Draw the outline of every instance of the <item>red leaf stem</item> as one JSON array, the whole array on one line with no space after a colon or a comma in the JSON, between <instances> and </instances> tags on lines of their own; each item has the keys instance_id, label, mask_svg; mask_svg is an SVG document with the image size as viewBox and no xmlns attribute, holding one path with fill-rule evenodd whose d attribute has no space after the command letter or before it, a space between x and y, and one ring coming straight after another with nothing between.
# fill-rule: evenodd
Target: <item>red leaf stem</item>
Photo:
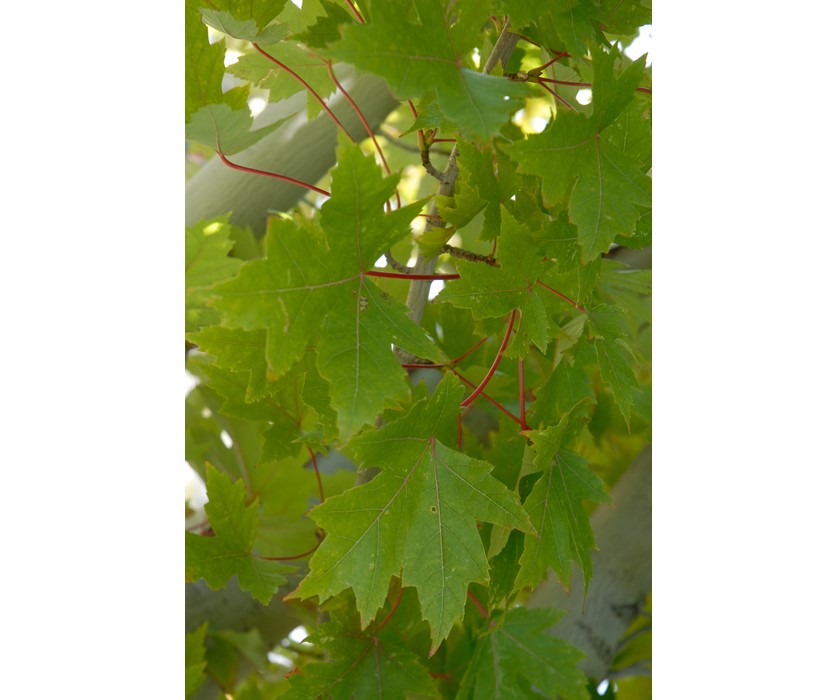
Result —
<instances>
[{"instance_id":1,"label":"red leaf stem","mask_svg":"<svg viewBox=\"0 0 838 700\"><path fill-rule=\"evenodd\" d=\"M482 397L491 403L502 412L514 421L520 425L520 420L503 406L485 392L480 393ZM462 381L466 384L475 389L476 385L465 377L452 368L449 370Z\"/></svg>"},{"instance_id":2,"label":"red leaf stem","mask_svg":"<svg viewBox=\"0 0 838 700\"><path fill-rule=\"evenodd\" d=\"M450 361L451 366L461 361L466 357L473 352L484 343L487 342L488 338L484 337L477 343L464 353L456 358Z\"/></svg>"},{"instance_id":3,"label":"red leaf stem","mask_svg":"<svg viewBox=\"0 0 838 700\"><path fill-rule=\"evenodd\" d=\"M352 108L360 120L366 132L371 139L381 159L383 167L388 175L391 173L388 163L374 133L364 115L355 101L343 87L335 75L333 70L331 61L325 61L331 79L336 87L341 92ZM397 208L401 208L401 200L397 189L395 195ZM389 199L388 201L388 212L389 210Z\"/></svg>"},{"instance_id":4,"label":"red leaf stem","mask_svg":"<svg viewBox=\"0 0 838 700\"><path fill-rule=\"evenodd\" d=\"M467 595L470 600L477 608L484 619L489 619L489 614L480 602L472 592L468 591Z\"/></svg>"},{"instance_id":5,"label":"red leaf stem","mask_svg":"<svg viewBox=\"0 0 838 700\"><path fill-rule=\"evenodd\" d=\"M570 54L566 52L562 52L560 53L556 53L554 57L549 61L542 65L536 70L542 71L561 58L570 57Z\"/></svg>"},{"instance_id":6,"label":"red leaf stem","mask_svg":"<svg viewBox=\"0 0 838 700\"><path fill-rule=\"evenodd\" d=\"M524 371L524 358L519 358L519 401L520 423L523 430L528 430L530 429L526 421L525 392Z\"/></svg>"},{"instance_id":7,"label":"red leaf stem","mask_svg":"<svg viewBox=\"0 0 838 700\"><path fill-rule=\"evenodd\" d=\"M215 151L222 162L229 167L234 169L253 174L270 177L291 183L310 190L327 197L331 196L329 192L315 186L292 177L258 169L252 168L231 162L221 151Z\"/></svg>"},{"instance_id":8,"label":"red leaf stem","mask_svg":"<svg viewBox=\"0 0 838 700\"><path fill-rule=\"evenodd\" d=\"M262 55L290 74L311 94L338 127L351 139L351 137L348 131L333 112L326 104L325 102L307 82L306 80L299 75L292 69L268 53L257 43L253 42L254 48Z\"/></svg>"},{"instance_id":9,"label":"red leaf stem","mask_svg":"<svg viewBox=\"0 0 838 700\"><path fill-rule=\"evenodd\" d=\"M346 0L346 3L352 11L360 23L364 24L365 22L362 16L359 11L355 6L352 0Z\"/></svg>"},{"instance_id":10,"label":"red leaf stem","mask_svg":"<svg viewBox=\"0 0 838 700\"><path fill-rule=\"evenodd\" d=\"M317 550L320 545L319 541L315 546L303 553L297 555L284 557L266 557L262 556L257 558L269 561L289 561L299 559L304 557L312 553Z\"/></svg>"},{"instance_id":11,"label":"red leaf stem","mask_svg":"<svg viewBox=\"0 0 838 700\"><path fill-rule=\"evenodd\" d=\"M553 95L555 99L573 111L578 113L577 109L548 86L542 79L538 78L535 82L536 82L542 87Z\"/></svg>"},{"instance_id":12,"label":"red leaf stem","mask_svg":"<svg viewBox=\"0 0 838 700\"><path fill-rule=\"evenodd\" d=\"M477 396L481 393L490 380L497 368L499 364L504 351L509 341L515 320L517 316L517 309L513 309L508 324L507 329L497 354L485 377L471 395L464 400L459 406L465 407L472 403Z\"/></svg>"},{"instance_id":13,"label":"red leaf stem","mask_svg":"<svg viewBox=\"0 0 838 700\"><path fill-rule=\"evenodd\" d=\"M315 454L309 445L306 445L307 450L308 450L316 477L319 491L320 499L321 503L325 500L324 491L320 474Z\"/></svg>"},{"instance_id":14,"label":"red leaf stem","mask_svg":"<svg viewBox=\"0 0 838 700\"><path fill-rule=\"evenodd\" d=\"M439 280L460 279L460 274L412 274L382 271L378 270L373 270L362 273L369 276L398 279Z\"/></svg>"},{"instance_id":15,"label":"red leaf stem","mask_svg":"<svg viewBox=\"0 0 838 700\"><path fill-rule=\"evenodd\" d=\"M395 612L399 605L402 599L404 592L404 588L401 588L399 595L396 601L392 606L391 609L376 629L376 632L379 632L389 621Z\"/></svg>"},{"instance_id":16,"label":"red leaf stem","mask_svg":"<svg viewBox=\"0 0 838 700\"><path fill-rule=\"evenodd\" d=\"M593 84L585 82L562 81L543 77L540 77L539 80L545 82L562 85L571 86L591 88ZM652 94L652 90L644 87L638 87L635 91Z\"/></svg>"},{"instance_id":17,"label":"red leaf stem","mask_svg":"<svg viewBox=\"0 0 838 700\"><path fill-rule=\"evenodd\" d=\"M539 280L538 279L536 283L566 301L577 309L587 314L587 310L581 305L571 299L565 295L552 288Z\"/></svg>"}]
</instances>

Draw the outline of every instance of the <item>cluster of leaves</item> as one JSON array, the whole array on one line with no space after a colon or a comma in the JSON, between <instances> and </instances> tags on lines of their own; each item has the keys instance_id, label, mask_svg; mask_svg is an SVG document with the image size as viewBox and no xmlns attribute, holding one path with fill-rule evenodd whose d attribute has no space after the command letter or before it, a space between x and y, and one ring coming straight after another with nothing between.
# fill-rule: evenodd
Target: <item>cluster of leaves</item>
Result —
<instances>
[{"instance_id":1,"label":"cluster of leaves","mask_svg":"<svg viewBox=\"0 0 838 700\"><path fill-rule=\"evenodd\" d=\"M418 697L473 698L588 697L587 680L577 665L582 653L547 632L562 612L524 608L528 594L552 570L567 587L575 561L586 587L592 576L590 507L609 502L608 486L650 438L650 275L604 256L615 246L642 249L651 245L651 100L645 58L630 62L612 42L627 41L651 16L643 0L549 3L530 0L375 2L240 0L186 0L186 137L226 158L253 146L285 121L254 129L248 98L257 87L274 103L307 89L307 114L314 117L336 86L330 66L339 61L382 77L404 105L389 120L399 133L443 134L457 140L459 174L454 192L433 202L453 244L482 253L462 257L437 246L445 284L418 324L408 316L406 275L382 276L376 265L389 250L407 256L416 245L410 226L428 207L436 181L428 175L411 184L405 174L421 168L418 150L402 171L387 175L372 154L341 136L324 204L270 217L264 239L231 224L229 215L198 222L186 231L186 367L200 382L186 399L186 459L207 484L206 520L186 533L186 579L217 589L236 584L263 604L281 602L283 653L296 667L286 676L265 660L276 639L203 625L187 634L187 694L214 686L238 698ZM481 73L475 61L490 54L504 19L521 38L506 65ZM225 41L209 43L208 25L243 52L237 63L224 68ZM292 644L285 635L298 624L312 631L307 645ZM539 134L528 128L528 117L552 109L548 125ZM580 82L593 88L589 107L574 101ZM225 72L243 84L224 91ZM391 166L407 152L388 149Z\"/></svg>"}]
</instances>

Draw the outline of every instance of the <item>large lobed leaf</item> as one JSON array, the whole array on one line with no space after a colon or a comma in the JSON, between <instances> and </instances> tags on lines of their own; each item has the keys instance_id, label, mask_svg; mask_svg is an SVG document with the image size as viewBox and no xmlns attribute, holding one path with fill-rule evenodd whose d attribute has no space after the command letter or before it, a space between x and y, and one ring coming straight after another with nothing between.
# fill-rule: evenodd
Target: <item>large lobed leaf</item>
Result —
<instances>
[{"instance_id":1,"label":"large lobed leaf","mask_svg":"<svg viewBox=\"0 0 838 700\"><path fill-rule=\"evenodd\" d=\"M429 621L433 648L438 647L457 619L462 619L469 583L489 584L488 563L475 521L479 520L531 532L530 522L515 494L489 474L493 466L447 447L442 440L451 440L463 391L451 374L440 383L432 396L415 403L405 415L379 430L365 432L349 443L361 467L376 467L382 470L372 481L328 500L313 510L310 516L329 534L310 562L311 571L291 596L302 598L318 595L322 601L350 587L354 590L362 626L368 625L385 600L391 577L401 575L404 585L416 587L424 620Z\"/></svg>"},{"instance_id":2,"label":"large lobed leaf","mask_svg":"<svg viewBox=\"0 0 838 700\"><path fill-rule=\"evenodd\" d=\"M570 222L577 226L582 262L588 263L607 251L618 235L633 236L640 213L639 207L651 207L651 181L632 152L627 153L609 136L608 129L629 105L642 76L645 58L638 59L618 76L614 75L615 53L594 52L594 109L591 117L571 112L560 112L545 131L509 146L505 149L520 165L522 172L541 176L544 197L547 203L568 208Z\"/></svg>"},{"instance_id":3,"label":"large lobed leaf","mask_svg":"<svg viewBox=\"0 0 838 700\"><path fill-rule=\"evenodd\" d=\"M331 55L384 77L397 96L405 99L422 97L431 89L438 98L438 104L443 116L460 127L461 131L485 141L496 134L512 113L524 106L524 97L533 92L525 83L515 83L501 77L482 74L466 67L473 49L482 44L482 29L488 18L487 8L480 3L442 0L415 0L409 7L397 2L375 3L367 22L346 27L342 40L329 47Z\"/></svg>"},{"instance_id":4,"label":"large lobed leaf","mask_svg":"<svg viewBox=\"0 0 838 700\"><path fill-rule=\"evenodd\" d=\"M223 313L225 326L250 330L267 328L266 358L272 372L280 378L314 345L317 349L317 367L327 383L341 436L348 437L365 425L373 423L382 410L408 398L406 375L391 350L394 344L415 355L442 362L442 356L425 332L407 318L405 306L386 295L365 273L385 250L407 233L409 222L423 205L421 201L387 214L383 208L399 176L383 177L372 158L365 158L357 148L344 141L339 151L340 164L333 172L331 198L322 206L321 229L302 227L290 220L272 219L267 233L266 258L246 263L236 279L215 287L215 304Z\"/></svg>"}]
</instances>

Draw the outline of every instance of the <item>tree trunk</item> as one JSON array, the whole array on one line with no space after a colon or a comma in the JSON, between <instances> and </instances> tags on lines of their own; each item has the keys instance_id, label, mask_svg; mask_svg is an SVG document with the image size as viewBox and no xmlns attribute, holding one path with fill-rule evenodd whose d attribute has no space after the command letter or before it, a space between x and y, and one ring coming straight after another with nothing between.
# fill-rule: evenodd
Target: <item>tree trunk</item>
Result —
<instances>
[{"instance_id":1,"label":"tree trunk","mask_svg":"<svg viewBox=\"0 0 838 700\"><path fill-rule=\"evenodd\" d=\"M580 570L575 569L569 596L553 574L534 591L528 603L531 608L547 607L567 609L569 613L549 631L584 651L587 657L579 666L587 675L599 681L605 678L617 651L621 636L643 607L646 596L652 585L651 555L652 449L648 447L642 451L612 490L613 507L600 506L590 519L599 550L592 554L593 574L586 596Z\"/></svg>"}]
</instances>

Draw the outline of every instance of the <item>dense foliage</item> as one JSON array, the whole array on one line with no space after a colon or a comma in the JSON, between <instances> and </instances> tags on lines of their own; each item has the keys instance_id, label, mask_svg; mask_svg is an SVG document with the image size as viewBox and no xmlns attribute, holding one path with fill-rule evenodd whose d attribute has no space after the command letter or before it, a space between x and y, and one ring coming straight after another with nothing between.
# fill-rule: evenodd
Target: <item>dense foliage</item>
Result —
<instances>
[{"instance_id":1,"label":"dense foliage","mask_svg":"<svg viewBox=\"0 0 838 700\"><path fill-rule=\"evenodd\" d=\"M186 459L205 482L208 498L204 513L188 514L185 575L189 585L246 592L272 613L270 630L252 609L226 628L200 610L187 621L187 696L248 698L588 698L593 687L578 666L582 653L548 631L563 613L527 607L528 595L553 571L561 582L587 585L593 576L591 512L651 438L651 272L622 263L619 252L651 247L651 79L644 56L632 62L622 51L652 15L646 0L582 0L558 3L511 0L332 1L186 0L186 132L192 156L218 158L231 167L275 130L293 128L294 115L255 128L249 104L258 95L273 104L305 93L299 109L308 119L328 110L328 95L351 101L353 75L371 73L383 78L401 105L359 145L340 130L335 165L320 182L300 183L300 202L293 212L268 212L265 234L237 226L230 214L194 222L186 230L186 368L199 382L186 399ZM306 644L287 635L300 625L310 633ZM590 103L579 98L580 88L591 88ZM229 48L239 60L224 68Z\"/></svg>"}]
</instances>

